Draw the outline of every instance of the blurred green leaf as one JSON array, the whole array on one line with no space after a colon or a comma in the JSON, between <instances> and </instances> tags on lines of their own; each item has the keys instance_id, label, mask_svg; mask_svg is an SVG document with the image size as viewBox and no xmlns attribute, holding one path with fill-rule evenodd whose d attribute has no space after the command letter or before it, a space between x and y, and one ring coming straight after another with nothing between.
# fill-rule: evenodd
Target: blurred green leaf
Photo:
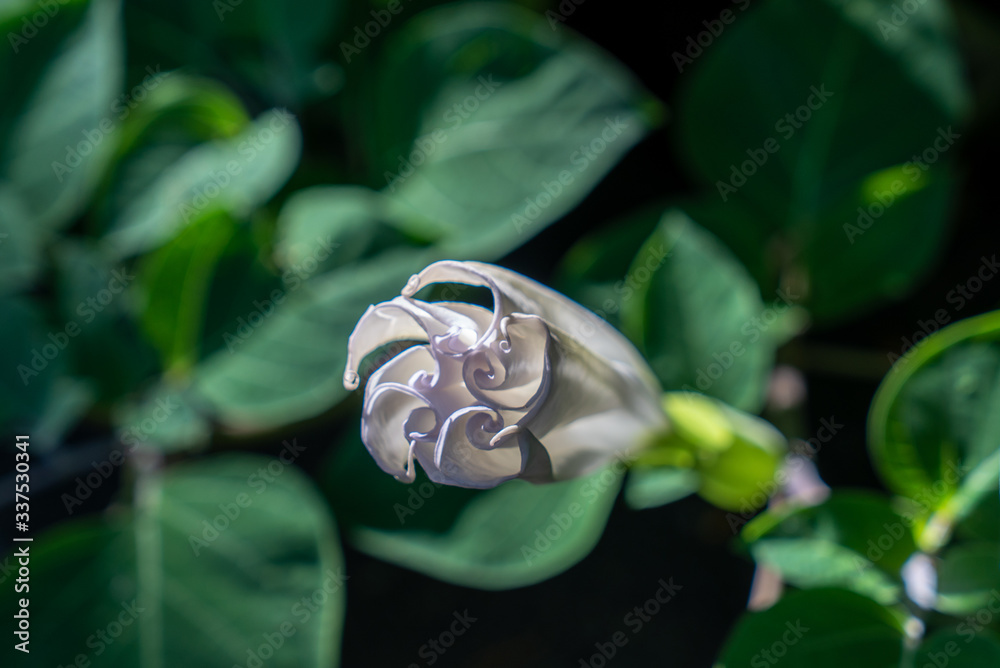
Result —
<instances>
[{"instance_id":1,"label":"blurred green leaf","mask_svg":"<svg viewBox=\"0 0 1000 668\"><path fill-rule=\"evenodd\" d=\"M135 49L147 59L175 61L192 65L223 80L237 79L241 89L250 86L270 104L297 106L310 98L335 92L341 78L335 66L321 61L323 47L333 36L344 4L338 2L312 0L289 3L273 0L251 3L234 0L207 2L189 0L168 4L140 0L128 3L126 16L130 33L142 42ZM317 70L322 67L334 68L334 73L318 77Z\"/></svg>"},{"instance_id":2,"label":"blurred green leaf","mask_svg":"<svg viewBox=\"0 0 1000 668\"><path fill-rule=\"evenodd\" d=\"M690 469L662 467L664 468L634 469L630 472L625 485L624 498L630 509L639 510L662 506L684 498L698 491L701 485L701 479L697 472Z\"/></svg>"},{"instance_id":3,"label":"blurred green leaf","mask_svg":"<svg viewBox=\"0 0 1000 668\"><path fill-rule=\"evenodd\" d=\"M997 543L984 541L951 546L945 551L938 566L937 597L935 608L948 614L961 615L969 614L987 606L991 601L1000 597L1000 547Z\"/></svg>"},{"instance_id":4,"label":"blurred green leaf","mask_svg":"<svg viewBox=\"0 0 1000 668\"><path fill-rule=\"evenodd\" d=\"M86 0L68 0L60 5L59 11L49 16L43 30L38 30L32 19L39 6L31 0L0 2L0 32L9 46L0 50L0 90L4 95L4 104L0 106L0 155L8 155L10 141L14 138L11 131L13 126L18 123L31 97L52 61L60 52L67 37L77 30L86 15L89 4Z\"/></svg>"},{"instance_id":5,"label":"blurred green leaf","mask_svg":"<svg viewBox=\"0 0 1000 668\"><path fill-rule=\"evenodd\" d=\"M543 17L504 3L461 3L424 12L384 39L384 52L370 86L371 94L359 100L379 114L363 113L363 136L373 157L374 180L386 186L386 192L414 209L417 236L444 236L444 255L489 259L502 256L575 207L592 188L658 120L663 110L615 60L568 30L552 31Z\"/></svg>"},{"instance_id":6,"label":"blurred green leaf","mask_svg":"<svg viewBox=\"0 0 1000 668\"><path fill-rule=\"evenodd\" d=\"M663 206L655 205L614 221L581 239L566 254L557 270L556 285L559 290L593 311L612 324L621 329L622 304L635 296L635 277L629 271L636 254L656 228L663 215Z\"/></svg>"},{"instance_id":7,"label":"blurred green leaf","mask_svg":"<svg viewBox=\"0 0 1000 668\"><path fill-rule=\"evenodd\" d=\"M147 668L159 666L241 665L266 656L268 666L328 668L337 665L345 599L343 564L332 519L305 477L285 466L267 481L257 471L279 460L245 456L228 456L176 468L161 477L144 477L139 485L137 511L99 521L79 521L66 524L32 544L31 616L46 623L32 624L31 661L44 665L74 664L80 655L95 665ZM14 609L13 588L5 588L1 595L7 608Z\"/></svg>"},{"instance_id":8,"label":"blurred green leaf","mask_svg":"<svg viewBox=\"0 0 1000 668\"><path fill-rule=\"evenodd\" d=\"M631 292L621 297L625 329L637 340L666 389L700 391L745 410L756 411L763 405L766 386L774 359L775 343L758 320L765 310L758 288L742 266L719 241L677 210L665 213L659 226L635 257L629 273L629 282L634 285L634 299Z\"/></svg>"},{"instance_id":9,"label":"blurred green leaf","mask_svg":"<svg viewBox=\"0 0 1000 668\"><path fill-rule=\"evenodd\" d=\"M50 331L42 313L36 305L25 299L0 295L0 357L0 426L7 430L25 430L34 425L34 420L42 415L56 379L65 372L66 360L56 342L48 337Z\"/></svg>"},{"instance_id":10,"label":"blurred green leaf","mask_svg":"<svg viewBox=\"0 0 1000 668\"><path fill-rule=\"evenodd\" d=\"M918 544L931 553L946 541L954 524L972 511L986 494L996 491L1000 472L1000 318L1000 311L991 313L960 321L928 337L897 363L883 381L872 402L868 423L869 449L874 466L889 487L917 504L922 515L931 517L918 534Z\"/></svg>"},{"instance_id":11,"label":"blurred green leaf","mask_svg":"<svg viewBox=\"0 0 1000 668\"><path fill-rule=\"evenodd\" d=\"M11 141L0 161L0 181L9 180L19 192L32 225L42 231L65 226L83 209L114 149L116 124L112 113L114 98L122 86L123 66L123 38L119 16L121 9L118 0L93 0L89 5L86 18L80 27L63 45L40 79L16 126L11 131ZM23 60L27 59L33 44L25 44Z\"/></svg>"},{"instance_id":12,"label":"blurred green leaf","mask_svg":"<svg viewBox=\"0 0 1000 668\"><path fill-rule=\"evenodd\" d=\"M871 567L870 563L854 550L827 540L807 538L771 538L754 543L750 549L755 561L778 572L790 584L806 589L829 587L841 587L864 595L884 605L896 603L900 595L901 587L882 571Z\"/></svg>"},{"instance_id":13,"label":"blurred green leaf","mask_svg":"<svg viewBox=\"0 0 1000 668\"><path fill-rule=\"evenodd\" d=\"M325 486L333 491L333 508L358 505L357 498L364 498L375 514L364 511L348 529L348 538L354 546L368 554L453 584L491 590L528 586L557 575L585 557L599 540L621 484L621 476L609 469L575 481L538 485L515 480L490 490L475 492L435 485L424 478L411 485L401 484L378 470L359 442L346 444L357 452L349 456L338 456L330 467ZM383 482L368 483L378 475Z\"/></svg>"},{"instance_id":14,"label":"blurred green leaf","mask_svg":"<svg viewBox=\"0 0 1000 668\"><path fill-rule=\"evenodd\" d=\"M891 506L889 499L871 492L839 489L832 492L829 498L817 506L786 511L781 509L769 510L746 526L741 537L753 546L777 539L804 539L843 547L854 553L856 571L860 574L877 567L898 580L904 564L916 550L912 529L915 519L897 513Z\"/></svg>"},{"instance_id":15,"label":"blurred green leaf","mask_svg":"<svg viewBox=\"0 0 1000 668\"><path fill-rule=\"evenodd\" d=\"M12 293L23 289L33 281L41 269L42 260L40 230L30 222L30 217L23 205L17 192L7 184L0 183L0 295Z\"/></svg>"},{"instance_id":16,"label":"blurred green leaf","mask_svg":"<svg viewBox=\"0 0 1000 668\"><path fill-rule=\"evenodd\" d=\"M286 270L303 279L323 274L352 262L370 257L408 241L396 228L399 224L398 217L401 213L393 200L379 192L356 186L316 186L295 192L286 202L279 215L276 233L276 259Z\"/></svg>"},{"instance_id":17,"label":"blurred green leaf","mask_svg":"<svg viewBox=\"0 0 1000 668\"><path fill-rule=\"evenodd\" d=\"M953 187L953 144L964 131L952 132L969 107L946 4L940 0L921 2L919 10L892 24L890 4L871 0L778 0L757 5L743 15L699 59L679 96L677 137L685 159L712 192L704 197L724 203L700 220L739 252L767 292L779 285L802 287L805 304L818 320L855 315L862 308L903 293L927 267L942 246L948 204Z\"/></svg>"},{"instance_id":18,"label":"blurred green leaf","mask_svg":"<svg viewBox=\"0 0 1000 668\"><path fill-rule=\"evenodd\" d=\"M173 164L140 196L131 202L114 223L105 239L109 252L119 257L126 257L158 247L177 235L182 228L207 211L220 210L239 218L247 216L277 192L297 166L301 145L301 135L295 118L286 111L272 110L260 116L235 138L203 144L189 151Z\"/></svg>"},{"instance_id":19,"label":"blurred green leaf","mask_svg":"<svg viewBox=\"0 0 1000 668\"><path fill-rule=\"evenodd\" d=\"M967 624L960 625L961 631L942 631L935 634L925 641L914 658L913 665L922 668L926 666L948 666L948 668L980 668L986 666L1000 665L1000 641L990 632L974 632L972 627Z\"/></svg>"},{"instance_id":20,"label":"blurred green leaf","mask_svg":"<svg viewBox=\"0 0 1000 668\"><path fill-rule=\"evenodd\" d=\"M93 379L99 397L103 399L115 398L132 391L151 374L159 370L155 353L142 336L134 315L136 311L135 275L127 264L115 264L94 245L88 241L67 238L60 241L53 249L57 273L59 320L53 336L66 339L65 352L75 375Z\"/></svg>"},{"instance_id":21,"label":"blurred green leaf","mask_svg":"<svg viewBox=\"0 0 1000 668\"><path fill-rule=\"evenodd\" d=\"M787 668L841 668L846 665L862 668L882 668L899 665L902 656L903 634L900 624L889 610L861 595L839 589L816 589L789 593L769 609L744 615L727 641L715 668L735 668L747 666L769 666L779 662Z\"/></svg>"},{"instance_id":22,"label":"blurred green leaf","mask_svg":"<svg viewBox=\"0 0 1000 668\"><path fill-rule=\"evenodd\" d=\"M144 289L146 305L141 311L141 320L145 333L160 352L164 368L170 370L178 366L182 372L197 361L210 283L219 258L236 231L236 222L224 214L202 216L167 244L144 258L137 271L139 285Z\"/></svg>"}]
</instances>

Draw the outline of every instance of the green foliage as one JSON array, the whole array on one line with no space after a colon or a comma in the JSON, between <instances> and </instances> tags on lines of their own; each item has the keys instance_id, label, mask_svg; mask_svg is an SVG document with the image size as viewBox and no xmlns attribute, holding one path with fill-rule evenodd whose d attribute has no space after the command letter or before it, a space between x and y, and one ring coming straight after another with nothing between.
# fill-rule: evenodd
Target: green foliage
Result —
<instances>
[{"instance_id":1,"label":"green foliage","mask_svg":"<svg viewBox=\"0 0 1000 668\"><path fill-rule=\"evenodd\" d=\"M738 20L692 69L678 100L676 134L682 155L705 187L711 213L698 220L721 236L753 270L765 293L786 284L803 291L803 302L819 320L841 318L906 291L922 273L941 246L953 184L954 144L970 102L951 37L950 18L943 2L928 0L902 26L887 22L892 8L875 0L777 0L756 6ZM934 159L920 157L927 148Z\"/></svg>"},{"instance_id":2,"label":"green foliage","mask_svg":"<svg viewBox=\"0 0 1000 668\"><path fill-rule=\"evenodd\" d=\"M31 616L46 623L33 626L32 659L49 665L73 664L79 657L108 666L146 667L176 665L242 664L277 632L283 651L276 652L271 665L327 667L338 664L339 630L344 614L346 578L333 523L321 499L300 473L286 466L268 481L258 472L280 460L242 456L225 456L177 467L163 475L150 473L140 476L135 509L99 521L79 520L68 523L31 544ZM3 589L4 606L14 609L13 588Z\"/></svg>"}]
</instances>

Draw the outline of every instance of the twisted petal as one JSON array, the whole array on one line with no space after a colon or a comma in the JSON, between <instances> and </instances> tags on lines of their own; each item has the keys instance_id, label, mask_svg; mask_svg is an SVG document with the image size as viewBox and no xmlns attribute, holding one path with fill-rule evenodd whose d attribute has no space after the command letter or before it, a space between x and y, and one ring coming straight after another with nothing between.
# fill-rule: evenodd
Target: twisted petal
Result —
<instances>
[{"instance_id":1,"label":"twisted petal","mask_svg":"<svg viewBox=\"0 0 1000 668\"><path fill-rule=\"evenodd\" d=\"M408 380L433 367L434 361L427 346L415 346L399 354L373 374L366 388L361 431L362 441L381 469L402 480L412 482L415 475L412 462L419 435L437 433L438 416L420 393L407 384Z\"/></svg>"}]
</instances>

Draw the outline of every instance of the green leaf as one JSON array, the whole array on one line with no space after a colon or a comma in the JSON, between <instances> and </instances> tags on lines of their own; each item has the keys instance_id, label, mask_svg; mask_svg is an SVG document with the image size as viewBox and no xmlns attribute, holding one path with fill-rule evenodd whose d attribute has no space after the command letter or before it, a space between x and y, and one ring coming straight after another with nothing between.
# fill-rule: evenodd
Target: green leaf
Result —
<instances>
[{"instance_id":1,"label":"green leaf","mask_svg":"<svg viewBox=\"0 0 1000 668\"><path fill-rule=\"evenodd\" d=\"M260 116L235 138L203 144L189 151L173 164L140 196L131 202L114 223L105 240L109 252L119 257L126 257L158 247L177 235L184 226L208 211L221 210L239 218L246 217L275 194L286 181L297 166L301 147L301 133L293 116L285 111L273 110Z\"/></svg>"},{"instance_id":2,"label":"green leaf","mask_svg":"<svg viewBox=\"0 0 1000 668\"><path fill-rule=\"evenodd\" d=\"M614 221L581 239L568 251L557 269L556 284L559 290L620 329L623 305L634 298L639 284L637 277L630 271L633 259L659 223L663 213L663 206L655 205Z\"/></svg>"},{"instance_id":3,"label":"green leaf","mask_svg":"<svg viewBox=\"0 0 1000 668\"><path fill-rule=\"evenodd\" d=\"M633 469L627 478L624 495L627 505L634 510L638 510L662 506L686 497L698 491L701 485L701 479L697 472L689 469L677 468L655 468L653 469Z\"/></svg>"},{"instance_id":4,"label":"green leaf","mask_svg":"<svg viewBox=\"0 0 1000 668\"><path fill-rule=\"evenodd\" d=\"M295 192L286 202L279 215L276 233L276 261L291 273L303 279L323 274L355 261L370 258L381 252L406 243L407 239L397 230L399 211L395 202L381 193L366 188L354 186L316 186Z\"/></svg>"},{"instance_id":5,"label":"green leaf","mask_svg":"<svg viewBox=\"0 0 1000 668\"><path fill-rule=\"evenodd\" d=\"M400 483L378 469L357 438L346 442L330 463L325 482L335 512L346 512L347 537L355 547L373 556L454 584L491 590L528 586L554 576L586 557L600 538L621 484L621 475L610 469L575 481L538 485L516 480L487 491L475 491L432 484L421 474L413 484Z\"/></svg>"},{"instance_id":6,"label":"green leaf","mask_svg":"<svg viewBox=\"0 0 1000 668\"><path fill-rule=\"evenodd\" d=\"M779 662L786 668L841 668L846 665L862 668L883 668L900 665L903 645L903 633L899 622L888 609L861 595L839 589L816 589L789 593L769 609L744 615L730 636L714 668L741 668L745 666L769 666Z\"/></svg>"},{"instance_id":7,"label":"green leaf","mask_svg":"<svg viewBox=\"0 0 1000 668\"><path fill-rule=\"evenodd\" d=\"M960 625L961 631L941 631L928 638L922 645L914 658L913 665L922 668L926 666L948 666L948 668L980 668L984 666L1000 665L1000 642L995 635L988 631L973 632L973 627L967 625Z\"/></svg>"},{"instance_id":8,"label":"green leaf","mask_svg":"<svg viewBox=\"0 0 1000 668\"><path fill-rule=\"evenodd\" d=\"M80 655L97 665L142 668L191 665L243 665L266 653L269 666L328 668L337 665L345 599L343 564L332 519L304 476L286 465L267 482L255 472L280 460L243 456L225 456L177 468L161 476L147 473L139 479L137 511L102 520L67 523L32 544L31 616L46 623L32 625L31 656L40 665L73 664ZM3 589L4 608L14 610L13 588Z\"/></svg>"},{"instance_id":9,"label":"green leaf","mask_svg":"<svg viewBox=\"0 0 1000 668\"><path fill-rule=\"evenodd\" d=\"M184 1L166 4L148 0L138 0L129 3L127 16L130 36L134 34L138 53L151 62L162 60L188 64L219 79L235 80L241 90L253 86L252 94L265 99L267 104L298 106L310 98L335 93L342 75L337 66L323 63L324 47L329 49L344 3L318 0L305 0L292 4L271 0L253 3Z\"/></svg>"},{"instance_id":10,"label":"green leaf","mask_svg":"<svg viewBox=\"0 0 1000 668\"><path fill-rule=\"evenodd\" d=\"M910 498L929 519L917 536L922 549L933 552L946 542L954 524L970 513L987 494L995 492L1000 474L1000 358L1000 311L960 321L928 337L896 364L883 381L874 398L868 420L869 450L875 467L887 485L896 492Z\"/></svg>"},{"instance_id":11,"label":"green leaf","mask_svg":"<svg viewBox=\"0 0 1000 668\"><path fill-rule=\"evenodd\" d=\"M16 297L0 296L0 322L4 323L0 330L0 424L4 429L25 432L43 412L55 381L65 370L67 360L54 342L48 338L49 329L39 308L28 300Z\"/></svg>"},{"instance_id":12,"label":"green leaf","mask_svg":"<svg viewBox=\"0 0 1000 668\"><path fill-rule=\"evenodd\" d=\"M502 256L575 207L662 115L660 104L651 101L631 74L611 57L568 30L552 31L543 17L503 3L462 3L425 12L385 38L384 53L364 105L381 110L379 114L365 114L364 136L374 157L374 179L415 212L416 235L446 236L444 255L489 258Z\"/></svg>"},{"instance_id":13,"label":"green leaf","mask_svg":"<svg viewBox=\"0 0 1000 668\"><path fill-rule=\"evenodd\" d=\"M114 149L116 124L111 104L122 85L123 63L123 39L119 17L121 6L117 0L93 0L89 5L85 21L63 45L40 79L18 122L11 131L11 141L0 161L0 181L9 180L17 190L33 224L43 231L63 227L81 212ZM26 58L33 45L22 46ZM14 67L21 68L22 57ZM73 12L60 6L58 11Z\"/></svg>"},{"instance_id":14,"label":"green leaf","mask_svg":"<svg viewBox=\"0 0 1000 668\"><path fill-rule=\"evenodd\" d=\"M637 340L666 389L700 391L720 399L740 409L756 412L763 404L768 377L774 362L775 344L759 320L765 311L758 288L742 266L719 241L678 210L665 213L659 226L636 256L630 274L634 279L636 296L623 303L623 318L626 329Z\"/></svg>"},{"instance_id":15,"label":"green leaf","mask_svg":"<svg viewBox=\"0 0 1000 668\"><path fill-rule=\"evenodd\" d=\"M65 351L75 376L93 379L98 396L103 399L115 398L130 392L158 369L155 353L142 336L134 316L137 299L134 273L125 263L113 263L99 248L87 241L65 238L52 248L57 271L59 321L53 336L66 335Z\"/></svg>"},{"instance_id":16,"label":"green leaf","mask_svg":"<svg viewBox=\"0 0 1000 668\"><path fill-rule=\"evenodd\" d=\"M896 603L899 599L901 587L881 570L872 568L870 562L855 551L827 540L806 538L772 538L755 542L750 549L755 561L778 572L790 584L805 589L829 587L841 587L864 595L884 605Z\"/></svg>"},{"instance_id":17,"label":"green leaf","mask_svg":"<svg viewBox=\"0 0 1000 668\"><path fill-rule=\"evenodd\" d=\"M30 285L40 271L42 262L40 230L33 224L16 191L7 184L0 184L0 295L14 293Z\"/></svg>"},{"instance_id":18,"label":"green leaf","mask_svg":"<svg viewBox=\"0 0 1000 668\"><path fill-rule=\"evenodd\" d=\"M938 566L937 600L934 607L947 614L960 615L969 614L987 606L991 601L1000 597L1000 548L995 542L975 542L952 546L945 551Z\"/></svg>"},{"instance_id":19,"label":"green leaf","mask_svg":"<svg viewBox=\"0 0 1000 668\"><path fill-rule=\"evenodd\" d=\"M874 0L778 0L754 6L735 21L699 59L678 98L676 135L684 158L706 189L705 197L721 204L699 221L723 237L754 272L766 294L779 285L794 285L804 292L804 304L820 321L855 315L859 310L904 293L926 269L941 247L953 185L954 144L964 132L958 125L970 106L946 4L941 0L927 0L899 26L881 30L896 6Z\"/></svg>"},{"instance_id":20,"label":"green leaf","mask_svg":"<svg viewBox=\"0 0 1000 668\"><path fill-rule=\"evenodd\" d=\"M143 288L146 305L141 312L141 323L146 334L159 351L165 368L169 370L178 367L182 370L197 362L209 288L217 264L228 243L236 232L236 223L224 214L201 217L171 241L143 259L137 270L138 285Z\"/></svg>"}]
</instances>

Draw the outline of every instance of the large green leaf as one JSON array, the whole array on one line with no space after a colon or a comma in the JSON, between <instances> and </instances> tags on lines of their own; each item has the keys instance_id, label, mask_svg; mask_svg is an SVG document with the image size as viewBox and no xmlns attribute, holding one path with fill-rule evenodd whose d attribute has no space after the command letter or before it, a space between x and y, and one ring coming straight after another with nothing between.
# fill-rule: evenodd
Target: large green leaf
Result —
<instances>
[{"instance_id":1,"label":"large green leaf","mask_svg":"<svg viewBox=\"0 0 1000 668\"><path fill-rule=\"evenodd\" d=\"M899 622L888 609L858 594L836 589L817 589L790 593L766 611L748 614L737 624L714 668L741 668L747 666L769 666L778 663L787 668L841 668L846 665L862 668L885 668L899 665L903 647L903 633Z\"/></svg>"},{"instance_id":2,"label":"large green leaf","mask_svg":"<svg viewBox=\"0 0 1000 668\"><path fill-rule=\"evenodd\" d=\"M228 456L176 468L163 475L148 472L139 479L136 511L99 520L68 523L31 544L31 643L31 658L40 665L79 665L77 656L101 667L162 668L169 666L247 665L256 656L270 666L328 668L337 665L345 598L343 565L333 522L322 501L302 475L279 460L244 456ZM5 587L1 595L6 609L15 610L13 587ZM270 467L271 476L263 477L257 471Z\"/></svg>"},{"instance_id":3,"label":"large green leaf","mask_svg":"<svg viewBox=\"0 0 1000 668\"><path fill-rule=\"evenodd\" d=\"M419 232L447 235L446 254L496 258L516 247L573 208L663 114L658 104L651 101L631 74L606 54L568 30L552 31L543 17L505 3L461 3L429 10L384 39L384 53L364 104L381 112L364 115L366 137L374 159L374 180L417 213Z\"/></svg>"},{"instance_id":4,"label":"large green leaf","mask_svg":"<svg viewBox=\"0 0 1000 668\"><path fill-rule=\"evenodd\" d=\"M9 180L19 192L33 225L43 230L64 226L80 213L114 149L117 126L113 105L122 85L123 71L123 41L119 17L121 9L119 0L95 0L89 4L85 21L62 46L41 77L17 124L11 130L11 140L0 160L0 180ZM27 43L21 60L38 56ZM9 92L4 90L5 104Z\"/></svg>"},{"instance_id":5,"label":"large green leaf","mask_svg":"<svg viewBox=\"0 0 1000 668\"><path fill-rule=\"evenodd\" d=\"M621 484L621 475L610 469L573 481L539 485L514 480L488 491L475 491L432 484L422 475L408 486L381 472L357 439L349 439L330 462L325 482L334 510L345 513L348 540L363 552L454 584L491 590L527 586L554 576L586 557L600 538Z\"/></svg>"},{"instance_id":6,"label":"large green leaf","mask_svg":"<svg viewBox=\"0 0 1000 668\"><path fill-rule=\"evenodd\" d=\"M922 515L931 517L918 535L920 545L931 552L945 542L954 524L972 511L986 494L996 491L1000 469L1000 311L991 313L960 321L928 337L897 363L883 381L872 403L868 421L869 449L876 468L889 488L911 499Z\"/></svg>"},{"instance_id":7,"label":"large green leaf","mask_svg":"<svg viewBox=\"0 0 1000 668\"><path fill-rule=\"evenodd\" d=\"M126 257L158 247L177 235L184 227L205 213L220 209L237 217L246 217L277 192L297 166L301 147L301 134L295 118L286 111L272 110L260 116L236 137L203 144L187 152L167 169L121 213L105 238L109 251L119 257Z\"/></svg>"},{"instance_id":8,"label":"large green leaf","mask_svg":"<svg viewBox=\"0 0 1000 668\"><path fill-rule=\"evenodd\" d=\"M801 286L806 306L820 319L849 315L880 300L901 295L926 268L942 245L947 206L953 186L952 163L968 99L944 1L928 0L892 26L893 5L876 0L777 0L753 6L700 56L679 96L677 135L684 157L719 205L702 221L741 254L767 292L781 284Z\"/></svg>"},{"instance_id":9,"label":"large green leaf","mask_svg":"<svg viewBox=\"0 0 1000 668\"><path fill-rule=\"evenodd\" d=\"M626 329L637 340L666 389L695 391L711 395L742 409L754 412L761 408L769 375L774 362L775 342L760 319L767 316L758 288L742 266L719 241L680 212L671 210L664 215L660 224L636 255L629 273L630 293L622 297L623 318Z\"/></svg>"}]
</instances>

